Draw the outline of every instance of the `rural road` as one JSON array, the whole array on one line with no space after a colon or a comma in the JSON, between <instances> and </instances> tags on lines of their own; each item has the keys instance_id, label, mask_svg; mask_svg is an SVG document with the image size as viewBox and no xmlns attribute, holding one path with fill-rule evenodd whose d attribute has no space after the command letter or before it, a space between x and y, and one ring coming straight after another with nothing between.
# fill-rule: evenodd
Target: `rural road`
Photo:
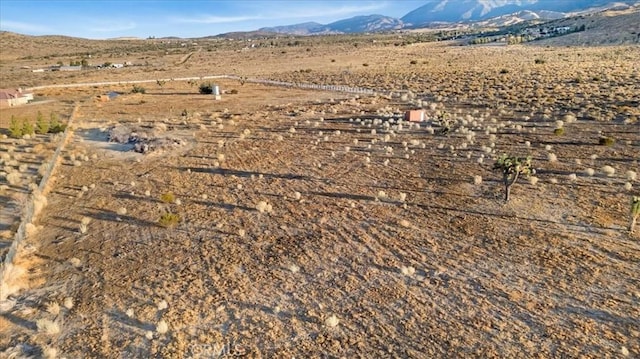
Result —
<instances>
[{"instance_id":1,"label":"rural road","mask_svg":"<svg viewBox=\"0 0 640 359\"><path fill-rule=\"evenodd\" d=\"M208 76L188 77L145 80L114 81L104 82L78 83L64 84L59 84L38 86L27 88L27 90L36 90L41 89L60 88L84 87L95 86L105 86L112 85L131 84L154 83L158 81L188 81L195 80L218 79L222 78L237 79L237 76L227 75L212 75Z\"/></svg>"}]
</instances>

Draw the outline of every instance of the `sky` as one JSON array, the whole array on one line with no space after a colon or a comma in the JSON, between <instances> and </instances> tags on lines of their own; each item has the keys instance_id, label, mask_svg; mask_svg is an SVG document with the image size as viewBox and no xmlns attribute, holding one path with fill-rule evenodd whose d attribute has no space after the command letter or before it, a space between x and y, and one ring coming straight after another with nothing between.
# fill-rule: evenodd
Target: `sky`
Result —
<instances>
[{"instance_id":1,"label":"sky","mask_svg":"<svg viewBox=\"0 0 640 359\"><path fill-rule=\"evenodd\" d=\"M30 35L63 35L95 39L101 39L131 36L145 38L152 36L159 37L173 36L182 37L200 37L235 31L250 31L269 26L288 25L312 21L324 24L359 15L381 14L398 18L425 4L427 0L389 0L381 1L359 0L331 0L327 1L305 0L250 0L225 1L221 0L190 0L178 1L144 0L133 1L123 0L98 1L86 0L0 0L0 30Z\"/></svg>"}]
</instances>

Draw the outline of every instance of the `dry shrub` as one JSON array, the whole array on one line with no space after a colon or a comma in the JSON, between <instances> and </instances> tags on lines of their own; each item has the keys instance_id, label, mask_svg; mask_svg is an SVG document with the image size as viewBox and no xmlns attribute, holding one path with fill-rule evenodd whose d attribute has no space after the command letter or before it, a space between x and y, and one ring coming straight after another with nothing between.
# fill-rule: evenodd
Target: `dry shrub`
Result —
<instances>
[{"instance_id":1,"label":"dry shrub","mask_svg":"<svg viewBox=\"0 0 640 359\"><path fill-rule=\"evenodd\" d=\"M166 228L173 228L179 224L181 220L181 217L177 214L169 212L165 212L167 213L162 214L158 221L159 225Z\"/></svg>"},{"instance_id":2,"label":"dry shrub","mask_svg":"<svg viewBox=\"0 0 640 359\"><path fill-rule=\"evenodd\" d=\"M176 198L174 193L172 192L168 192L161 195L160 200L165 203L174 203Z\"/></svg>"},{"instance_id":3,"label":"dry shrub","mask_svg":"<svg viewBox=\"0 0 640 359\"><path fill-rule=\"evenodd\" d=\"M47 319L44 318L42 319L37 320L36 325L39 332L41 332L45 333L49 335L55 335L59 333L60 331L60 327L57 322Z\"/></svg>"}]
</instances>

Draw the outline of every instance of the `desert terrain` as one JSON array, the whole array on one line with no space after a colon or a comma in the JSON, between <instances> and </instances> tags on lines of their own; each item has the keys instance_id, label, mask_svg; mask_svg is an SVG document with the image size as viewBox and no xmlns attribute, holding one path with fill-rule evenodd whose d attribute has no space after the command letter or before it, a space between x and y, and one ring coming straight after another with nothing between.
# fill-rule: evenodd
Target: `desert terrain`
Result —
<instances>
[{"instance_id":1,"label":"desert terrain","mask_svg":"<svg viewBox=\"0 0 640 359\"><path fill-rule=\"evenodd\" d=\"M0 358L234 358L631 358L640 356L640 234L629 231L631 197L640 190L640 48L636 46L571 47L542 45L462 46L455 42L414 41L425 34L341 36L245 41L202 39L166 44L160 40L100 41L60 38L46 40L2 32L0 74L3 87L33 88L35 103L0 110L0 251L6 257L28 200L44 173L40 168L61 151L54 170L41 195L47 199L18 250L4 289L8 294L0 304ZM501 154L531 156L534 175L514 183L510 200L505 202L501 173L492 167ZM11 138L9 130L11 118L34 122L39 112L69 125L64 133ZM33 73L31 69L81 58L91 51L93 63L132 61L133 66L118 69ZM164 140L155 152L137 153L132 143L108 142L115 132ZM374 95L300 88L294 84L340 85L374 90ZM197 92L202 83L213 82L223 91L221 101ZM424 109L427 121L417 123L402 121L405 110ZM272 86L254 80L285 81L293 86ZM240 78L198 79L209 75L234 75Z\"/></svg>"}]
</instances>

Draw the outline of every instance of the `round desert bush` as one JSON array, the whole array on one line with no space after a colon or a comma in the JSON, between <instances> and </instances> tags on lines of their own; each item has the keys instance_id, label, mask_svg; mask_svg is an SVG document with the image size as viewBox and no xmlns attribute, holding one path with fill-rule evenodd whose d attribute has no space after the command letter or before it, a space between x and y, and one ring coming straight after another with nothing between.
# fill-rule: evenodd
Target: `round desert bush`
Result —
<instances>
[{"instance_id":1,"label":"round desert bush","mask_svg":"<svg viewBox=\"0 0 640 359\"><path fill-rule=\"evenodd\" d=\"M168 325L165 320L161 320L157 323L156 328L156 332L160 334L164 334L167 333L168 329Z\"/></svg>"},{"instance_id":2,"label":"round desert bush","mask_svg":"<svg viewBox=\"0 0 640 359\"><path fill-rule=\"evenodd\" d=\"M199 93L202 94L212 94L213 92L213 85L209 83L204 83L199 86Z\"/></svg>"},{"instance_id":3,"label":"round desert bush","mask_svg":"<svg viewBox=\"0 0 640 359\"><path fill-rule=\"evenodd\" d=\"M608 165L606 165L601 168L601 171L608 176L613 176L615 173L615 169L612 167Z\"/></svg>"},{"instance_id":4,"label":"round desert bush","mask_svg":"<svg viewBox=\"0 0 640 359\"><path fill-rule=\"evenodd\" d=\"M257 205L256 206L256 210L257 210L261 213L271 213L272 211L272 205L264 201L259 201Z\"/></svg>"},{"instance_id":5,"label":"round desert bush","mask_svg":"<svg viewBox=\"0 0 640 359\"><path fill-rule=\"evenodd\" d=\"M334 327L338 325L339 323L339 319L334 315L332 315L325 320L325 325L328 327Z\"/></svg>"},{"instance_id":6,"label":"round desert bush","mask_svg":"<svg viewBox=\"0 0 640 359\"><path fill-rule=\"evenodd\" d=\"M563 120L567 123L573 123L577 121L577 120L576 116L572 113L567 113L563 118Z\"/></svg>"},{"instance_id":7,"label":"round desert bush","mask_svg":"<svg viewBox=\"0 0 640 359\"><path fill-rule=\"evenodd\" d=\"M176 198L174 193L172 192L168 192L161 195L160 200L165 203L174 203Z\"/></svg>"},{"instance_id":8,"label":"round desert bush","mask_svg":"<svg viewBox=\"0 0 640 359\"><path fill-rule=\"evenodd\" d=\"M174 227L180 223L181 220L180 215L168 212L163 214L162 214L158 221L159 225L166 228L170 228Z\"/></svg>"},{"instance_id":9,"label":"round desert bush","mask_svg":"<svg viewBox=\"0 0 640 359\"><path fill-rule=\"evenodd\" d=\"M6 179L9 184L13 186L15 186L19 184L21 180L21 174L18 172L13 172L6 175Z\"/></svg>"},{"instance_id":10,"label":"round desert bush","mask_svg":"<svg viewBox=\"0 0 640 359\"><path fill-rule=\"evenodd\" d=\"M132 93L138 93L142 94L146 93L146 89L144 87L136 85L133 85L131 92Z\"/></svg>"}]
</instances>

